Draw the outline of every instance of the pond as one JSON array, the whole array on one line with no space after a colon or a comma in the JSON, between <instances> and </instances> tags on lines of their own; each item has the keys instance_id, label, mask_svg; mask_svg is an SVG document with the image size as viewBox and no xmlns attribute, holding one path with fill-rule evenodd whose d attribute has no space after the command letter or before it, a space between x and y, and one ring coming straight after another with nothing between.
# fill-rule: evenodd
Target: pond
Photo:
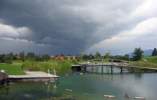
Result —
<instances>
[{"instance_id":1,"label":"pond","mask_svg":"<svg viewBox=\"0 0 157 100\"><path fill-rule=\"evenodd\" d=\"M157 74L153 73L149 74L116 74L111 75L103 74L105 75L97 74L84 74L74 73L62 77L55 83L42 83L24 82L12 83L8 86L6 86L0 87L0 100L110 100L103 97L105 96L102 95L112 95L116 96L115 100L126 100L124 97L125 94L128 94L130 97L141 96L146 98L146 100L156 100L157 96L156 94L157 92Z\"/></svg>"}]
</instances>

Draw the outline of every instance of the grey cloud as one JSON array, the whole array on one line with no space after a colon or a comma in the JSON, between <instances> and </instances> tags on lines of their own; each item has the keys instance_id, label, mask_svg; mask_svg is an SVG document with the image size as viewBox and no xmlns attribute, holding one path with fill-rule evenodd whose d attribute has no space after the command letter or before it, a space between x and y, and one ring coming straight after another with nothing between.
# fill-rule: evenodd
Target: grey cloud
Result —
<instances>
[{"instance_id":1,"label":"grey cloud","mask_svg":"<svg viewBox=\"0 0 157 100\"><path fill-rule=\"evenodd\" d=\"M122 0L118 1L112 0L74 0L76 1L70 0L0 0L0 19L3 19L5 22L5 24L12 25L17 27L21 27L25 26L31 29L33 31L29 37L21 37L29 41L33 41L35 44L30 46L33 50L40 49L38 46L33 46L36 44L48 44L49 46L47 49L45 46L45 50L38 51L42 52L47 52L51 54L59 53L72 54L77 54L83 51L94 44L105 39L114 35L121 31L125 28L130 28L131 25L134 25L135 22L128 24L129 20L130 20L127 15L133 10L135 9L140 2L140 0ZM103 8L97 8L100 3Z\"/></svg>"}]
</instances>

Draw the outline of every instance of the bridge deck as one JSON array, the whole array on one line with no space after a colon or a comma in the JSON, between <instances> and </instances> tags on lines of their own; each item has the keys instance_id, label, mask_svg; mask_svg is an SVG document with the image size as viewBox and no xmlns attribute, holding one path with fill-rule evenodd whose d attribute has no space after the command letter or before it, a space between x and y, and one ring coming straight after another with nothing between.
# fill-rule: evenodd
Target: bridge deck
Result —
<instances>
[{"instance_id":1,"label":"bridge deck","mask_svg":"<svg viewBox=\"0 0 157 100\"><path fill-rule=\"evenodd\" d=\"M157 68L149 67L142 67L136 66L132 66L127 63L101 63L95 64L89 63L91 64L87 63L87 65L85 62L84 64L74 65L72 66L75 67L79 66L86 67L95 67L93 66L98 67L104 66L108 67L106 66L111 67L111 66L114 67L118 67L131 68L144 69L153 70L157 70Z\"/></svg>"}]
</instances>

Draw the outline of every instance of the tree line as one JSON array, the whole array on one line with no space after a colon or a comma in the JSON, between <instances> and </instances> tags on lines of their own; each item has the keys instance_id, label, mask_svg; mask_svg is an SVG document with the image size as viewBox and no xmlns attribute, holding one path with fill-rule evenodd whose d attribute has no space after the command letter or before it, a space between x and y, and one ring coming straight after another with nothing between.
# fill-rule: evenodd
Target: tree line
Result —
<instances>
[{"instance_id":1,"label":"tree line","mask_svg":"<svg viewBox=\"0 0 157 100\"><path fill-rule=\"evenodd\" d=\"M133 61L137 61L142 59L144 57L143 53L144 55L144 51L140 48L135 48L132 54L131 55L127 54L123 55L118 55L114 56L109 53L107 53L103 55L102 55L98 52L97 52L94 54L88 54L90 55L86 54L81 55L81 58L84 60L86 60L99 59L97 60L102 59L113 59L124 60L129 61L129 60ZM157 50L155 47L151 55L152 56L157 56Z\"/></svg>"},{"instance_id":2,"label":"tree line","mask_svg":"<svg viewBox=\"0 0 157 100\"><path fill-rule=\"evenodd\" d=\"M44 61L46 61L50 59L50 56L48 54L40 55L36 55L35 53L31 52L26 53L22 52L21 52L17 54L12 53L4 54L0 54L0 63L12 63L13 60L23 60L21 61L29 60Z\"/></svg>"},{"instance_id":3,"label":"tree line","mask_svg":"<svg viewBox=\"0 0 157 100\"><path fill-rule=\"evenodd\" d=\"M85 60L96 60L109 59L113 59L124 60L129 61L129 60L133 61L137 61L142 59L144 55L143 56L144 51L140 48L135 48L131 56L128 54L122 55L118 55L114 56L109 53L107 53L103 55L101 53L97 52L94 54L81 54L79 57L80 59ZM0 63L12 63L13 60L20 60L24 62L26 60L44 61L48 61L51 57L47 54L42 55L38 55L32 52L24 53L26 52L21 52L17 54L12 53L4 54L0 54ZM155 47L154 49L151 56L157 56L157 50Z\"/></svg>"},{"instance_id":4,"label":"tree line","mask_svg":"<svg viewBox=\"0 0 157 100\"><path fill-rule=\"evenodd\" d=\"M86 60L96 60L109 59L116 59L125 60L129 60L129 55L128 54L124 55L116 55L114 56L109 53L109 52L104 54L103 56L101 53L97 52L94 54L82 54L80 57L81 59Z\"/></svg>"},{"instance_id":5,"label":"tree line","mask_svg":"<svg viewBox=\"0 0 157 100\"><path fill-rule=\"evenodd\" d=\"M144 55L143 56L144 51L140 48L135 48L134 52L133 53L133 58L131 58L135 61L141 60L142 59ZM152 52L151 56L157 56L157 49L155 47Z\"/></svg>"}]
</instances>

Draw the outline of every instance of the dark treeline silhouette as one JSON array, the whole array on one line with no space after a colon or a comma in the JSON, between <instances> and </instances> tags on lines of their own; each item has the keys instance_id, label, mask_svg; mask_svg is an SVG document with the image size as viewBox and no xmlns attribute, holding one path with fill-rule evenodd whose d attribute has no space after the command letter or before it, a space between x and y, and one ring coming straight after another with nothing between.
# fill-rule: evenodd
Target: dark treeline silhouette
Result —
<instances>
[{"instance_id":1,"label":"dark treeline silhouette","mask_svg":"<svg viewBox=\"0 0 157 100\"><path fill-rule=\"evenodd\" d=\"M81 58L84 60L91 60L96 59L94 60L108 59L123 60L129 61L129 60L133 61L137 61L141 60L144 56L144 51L140 48L135 48L132 54L132 55L127 54L123 55L116 55L114 56L109 54L111 53L106 53L105 55L101 55L101 53L97 52L94 54L85 54L81 55ZM151 56L157 56L157 50L155 47L154 49Z\"/></svg>"},{"instance_id":2,"label":"dark treeline silhouette","mask_svg":"<svg viewBox=\"0 0 157 100\"><path fill-rule=\"evenodd\" d=\"M123 55L116 55L114 56L109 53L107 53L103 55L101 53L97 52L94 54L81 54L78 58L78 59L87 60L96 60L101 61L103 59L110 59L121 60L130 61L128 60L134 61L138 61L142 59L144 55L143 56L144 51L140 48L135 48L133 53L132 56L128 55L129 54ZM48 54L38 55L32 52L24 53L26 52L21 52L17 54L13 53L4 54L0 54L0 63L12 63L13 60L20 60L24 62L26 60L42 61L46 61L50 60L51 57ZM157 56L157 50L155 47L152 53L152 56ZM60 56L64 56L63 54Z\"/></svg>"},{"instance_id":3,"label":"dark treeline silhouette","mask_svg":"<svg viewBox=\"0 0 157 100\"><path fill-rule=\"evenodd\" d=\"M129 55L125 54L127 55L118 55L114 56L109 54L111 53L107 53L103 55L100 54L102 53L97 52L94 54L82 54L80 58L84 60L100 60L101 61L103 59L111 59L124 60L129 61Z\"/></svg>"},{"instance_id":4,"label":"dark treeline silhouette","mask_svg":"<svg viewBox=\"0 0 157 100\"><path fill-rule=\"evenodd\" d=\"M133 51L133 56L132 60L135 61L141 60L142 59L144 55L143 56L144 51L140 48L135 48L134 53ZM157 49L155 47L153 51L152 50L152 55L150 56L157 56Z\"/></svg>"},{"instance_id":5,"label":"dark treeline silhouette","mask_svg":"<svg viewBox=\"0 0 157 100\"><path fill-rule=\"evenodd\" d=\"M11 53L5 54L0 54L0 63L12 63L13 60L23 60L21 61L29 60L44 61L46 61L50 59L50 56L47 54L42 55L38 55L32 52L24 53L25 52L21 52L18 54Z\"/></svg>"},{"instance_id":6,"label":"dark treeline silhouette","mask_svg":"<svg viewBox=\"0 0 157 100\"><path fill-rule=\"evenodd\" d=\"M152 53L152 56L157 56L157 49L155 47Z\"/></svg>"},{"instance_id":7,"label":"dark treeline silhouette","mask_svg":"<svg viewBox=\"0 0 157 100\"><path fill-rule=\"evenodd\" d=\"M0 57L0 63L12 63L12 60L17 58L15 56L13 53L8 53L10 54L1 54Z\"/></svg>"},{"instance_id":8,"label":"dark treeline silhouette","mask_svg":"<svg viewBox=\"0 0 157 100\"><path fill-rule=\"evenodd\" d=\"M104 57L98 52L94 53L96 54L84 54L80 55L80 58L84 60L89 60L98 59L102 59Z\"/></svg>"},{"instance_id":9,"label":"dark treeline silhouette","mask_svg":"<svg viewBox=\"0 0 157 100\"><path fill-rule=\"evenodd\" d=\"M111 59L123 60L128 61L130 60L129 55L127 54L123 55L121 55L111 56Z\"/></svg>"},{"instance_id":10,"label":"dark treeline silhouette","mask_svg":"<svg viewBox=\"0 0 157 100\"><path fill-rule=\"evenodd\" d=\"M132 60L135 61L141 60L143 56L144 51L140 48L135 48L134 53L133 51L133 56Z\"/></svg>"}]
</instances>

